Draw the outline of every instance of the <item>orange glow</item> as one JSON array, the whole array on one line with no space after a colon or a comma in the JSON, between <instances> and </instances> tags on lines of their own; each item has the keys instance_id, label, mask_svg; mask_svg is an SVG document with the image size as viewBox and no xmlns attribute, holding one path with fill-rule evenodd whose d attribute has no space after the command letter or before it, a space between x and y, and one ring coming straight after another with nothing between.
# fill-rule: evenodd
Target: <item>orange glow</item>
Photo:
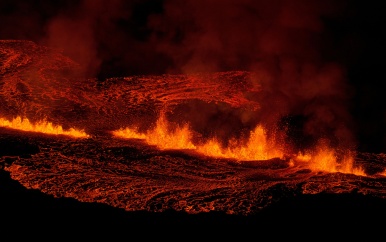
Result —
<instances>
[{"instance_id":1,"label":"orange glow","mask_svg":"<svg viewBox=\"0 0 386 242\"><path fill-rule=\"evenodd\" d=\"M134 128L124 128L111 132L116 136L128 139L144 139L148 144L155 145L161 149L192 149L203 155L214 157L234 159L240 161L263 160L268 160L274 158L278 158L282 159L288 155L283 148L284 146L276 142L275 139L268 139L265 129L260 125L250 132L250 135L244 143L232 139L227 147L223 147L219 141L213 138L201 143L194 144L192 141L192 132L187 125L171 129L169 123L162 115L158 120L154 128L144 133L140 133ZM366 174L361 167L355 167L355 158L352 152L346 152L345 155L338 157L336 150L327 146L325 143L320 143L314 150L305 152L300 152L290 161L293 167L296 163L305 165L315 171L338 172L366 176Z\"/></svg>"},{"instance_id":2,"label":"orange glow","mask_svg":"<svg viewBox=\"0 0 386 242\"><path fill-rule=\"evenodd\" d=\"M192 136L192 133L188 126L178 127L174 130L170 130L167 120L162 115L157 122L155 128L145 133L139 133L134 129L127 128L118 130L112 132L116 136L131 139L145 139L148 144L155 145L162 149L194 149L198 152L207 156L236 159L237 160L264 160L272 158L283 157L283 152L279 149L277 149L273 141L268 140L262 126L257 126L251 133L246 145L242 145L237 142L231 142L230 147L222 147L220 143L216 139L212 139L202 144L193 144L191 140Z\"/></svg>"},{"instance_id":3,"label":"orange glow","mask_svg":"<svg viewBox=\"0 0 386 242\"><path fill-rule=\"evenodd\" d=\"M66 135L78 138L82 138L89 137L84 131L73 129L75 128L71 128L68 130L63 130L62 126L58 125L54 125L50 122L44 121L40 121L34 124L29 121L29 119L18 116L11 121L8 120L3 118L0 118L0 126L15 129L32 132L37 132L49 134L62 135Z\"/></svg>"},{"instance_id":4,"label":"orange glow","mask_svg":"<svg viewBox=\"0 0 386 242\"><path fill-rule=\"evenodd\" d=\"M339 160L335 150L326 146L321 144L317 147L315 152L310 152L313 154L305 153L307 154L300 153L296 156L295 160L302 162L307 162L309 166L312 170L316 170L330 172L337 172L346 173L365 176L366 174L361 167L354 167L354 155L350 152L347 153Z\"/></svg>"},{"instance_id":5,"label":"orange glow","mask_svg":"<svg viewBox=\"0 0 386 242\"><path fill-rule=\"evenodd\" d=\"M265 160L273 158L283 158L283 151L275 143L275 142L267 139L265 130L262 126L258 125L254 130L250 132L249 138L246 144L242 145L237 142L231 143L229 147L223 148L221 146L215 139L213 139L202 145L198 146L197 151L208 156L227 158L232 158L238 160Z\"/></svg>"},{"instance_id":6,"label":"orange glow","mask_svg":"<svg viewBox=\"0 0 386 242\"><path fill-rule=\"evenodd\" d=\"M299 152L296 157L297 162L298 161L307 162L305 161L310 161L312 157L311 155L306 153L307 154L305 154L301 152Z\"/></svg>"},{"instance_id":7,"label":"orange glow","mask_svg":"<svg viewBox=\"0 0 386 242\"><path fill-rule=\"evenodd\" d=\"M147 139L146 134L137 132L137 129L124 128L125 129L121 128L123 129L116 130L112 132L115 136L122 137L130 139Z\"/></svg>"},{"instance_id":8,"label":"orange glow","mask_svg":"<svg viewBox=\"0 0 386 242\"><path fill-rule=\"evenodd\" d=\"M386 176L386 168L384 171L377 173L377 174L382 176Z\"/></svg>"},{"instance_id":9,"label":"orange glow","mask_svg":"<svg viewBox=\"0 0 386 242\"><path fill-rule=\"evenodd\" d=\"M154 129L150 130L145 134L143 133L139 133L134 129L127 128L118 130L113 132L114 135L126 138L142 139L146 139L148 144L155 145L161 149L194 149L196 148L191 141L191 132L188 126L178 127L174 130L170 130L169 124L162 115L158 120Z\"/></svg>"}]
</instances>

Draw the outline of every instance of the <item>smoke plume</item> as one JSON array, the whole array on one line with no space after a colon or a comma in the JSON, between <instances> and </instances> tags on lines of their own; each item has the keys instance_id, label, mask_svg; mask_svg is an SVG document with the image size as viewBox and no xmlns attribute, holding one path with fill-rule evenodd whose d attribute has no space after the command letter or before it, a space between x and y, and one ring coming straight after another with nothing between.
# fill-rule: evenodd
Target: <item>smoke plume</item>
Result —
<instances>
[{"instance_id":1,"label":"smoke plume","mask_svg":"<svg viewBox=\"0 0 386 242\"><path fill-rule=\"evenodd\" d=\"M149 16L149 25L152 30L150 41L156 46L158 51L170 57L174 63L166 71L173 73L214 72L232 70L245 70L257 73L251 81L257 86L262 86L262 93L257 94L261 107L259 118L266 126L279 123L285 116L289 122L298 117L303 117L301 136L308 136L315 140L322 138L332 139L336 145L352 146L353 136L350 130L351 120L347 105L350 97L350 91L346 81L346 74L344 68L323 54L323 45L327 38L323 18L330 18L341 8L331 1L262 1L243 0L239 1L202 1L172 1L165 1L163 14Z\"/></svg>"},{"instance_id":2,"label":"smoke plume","mask_svg":"<svg viewBox=\"0 0 386 242\"><path fill-rule=\"evenodd\" d=\"M369 95L361 93L361 89L369 88L372 84L364 84L369 73L375 73L371 79L384 78L384 73L379 71L384 65L367 63L373 57L365 51L373 53L382 49L385 33L379 27L383 14L380 7L363 6L354 1L286 0L265 1L261 0L185 0L142 0L126 1L120 0L22 1L4 1L0 3L0 20L2 24L0 35L1 39L27 39L59 49L85 67L85 75L103 78L114 76L124 76L142 74L168 74L242 70L256 73L250 81L255 85L263 88L262 92L251 98L259 101L262 106L257 117L268 126L272 124L295 124L301 128L287 130L307 143L311 139L327 138L340 145L351 146L356 135L368 140L378 135L376 126L384 133L385 113L370 113L367 120L353 122L353 113L356 118L363 116L376 103L385 103L383 99L373 99L370 94L380 94L378 90L371 90ZM373 116L379 121L369 121ZM377 37L377 43L370 37ZM363 72L359 71L364 64Z\"/></svg>"}]
</instances>

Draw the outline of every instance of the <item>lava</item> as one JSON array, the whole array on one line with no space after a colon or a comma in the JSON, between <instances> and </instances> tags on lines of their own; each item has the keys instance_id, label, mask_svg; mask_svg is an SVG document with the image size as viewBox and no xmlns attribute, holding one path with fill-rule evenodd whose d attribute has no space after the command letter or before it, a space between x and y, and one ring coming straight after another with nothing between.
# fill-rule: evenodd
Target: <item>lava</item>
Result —
<instances>
[{"instance_id":1,"label":"lava","mask_svg":"<svg viewBox=\"0 0 386 242\"><path fill-rule=\"evenodd\" d=\"M353 174L361 176L366 176L366 173L362 167L355 167L355 156L352 151L347 151L342 155L338 155L337 150L329 147L323 144L319 144L314 151L309 151L305 153L300 152L296 155L294 159L299 162L304 163L308 165L310 169L317 171L323 171L333 173L337 172L349 174Z\"/></svg>"},{"instance_id":2,"label":"lava","mask_svg":"<svg viewBox=\"0 0 386 242\"><path fill-rule=\"evenodd\" d=\"M83 131L72 128L65 131L61 125L55 125L51 122L45 121L46 120L39 121L35 123L30 122L28 118L23 118L18 116L10 121L4 118L0 118L0 126L24 131L37 132L48 134L61 135L65 135L74 137L79 138L86 138L90 136Z\"/></svg>"},{"instance_id":3,"label":"lava","mask_svg":"<svg viewBox=\"0 0 386 242\"><path fill-rule=\"evenodd\" d=\"M304 152L299 152L295 155L290 155L289 152L284 150L284 144L280 144L272 138L269 139L263 126L258 125L251 132L246 142L239 141L235 139L228 142L229 144L226 148L216 138L212 138L206 141L193 143L193 132L187 124L182 127L176 127L173 131L170 124L162 114L157 121L155 127L144 133L139 132L136 128L130 128L128 127L113 131L112 134L117 137L121 137L127 139L144 139L148 144L157 146L160 149L190 149L206 156L229 159L240 161L267 160L275 158L285 159L292 156L292 160L306 166L315 171L338 172L366 176L364 169L360 167L355 167L355 157L354 152L346 151L343 155L339 156L337 150L330 147L321 141L313 150Z\"/></svg>"},{"instance_id":4,"label":"lava","mask_svg":"<svg viewBox=\"0 0 386 242\"><path fill-rule=\"evenodd\" d=\"M299 105L290 105L292 100L272 92L276 87L288 95L298 97L297 93L283 89L281 83L266 87L263 74L244 71L222 72L202 74L175 74L114 77L101 81L94 79L85 79L75 75L77 67L64 56L30 42L18 41L0 41L0 49L4 54L0 56L0 101L1 125L0 145L3 149L0 164L10 177L29 189L37 189L56 198L70 197L82 202L93 202L106 204L129 212L146 211L150 212L181 211L191 214L213 211L239 215L253 215L289 197L330 194L338 196L347 194L366 195L383 199L386 189L384 185L386 161L385 155L344 150L351 144L340 140L345 137L345 121L334 127L342 117L334 102L330 103L331 95L324 95L320 98L301 98ZM80 138L76 139L53 135L41 135L35 132L69 135ZM86 127L84 132L74 127Z\"/></svg>"},{"instance_id":5,"label":"lava","mask_svg":"<svg viewBox=\"0 0 386 242\"><path fill-rule=\"evenodd\" d=\"M126 128L113 131L113 135L129 139L145 139L148 144L155 145L161 149L192 149L204 155L214 157L227 158L239 160L264 160L273 158L282 157L283 153L280 148L276 148L274 143L266 137L265 131L261 125L257 126L250 134L248 141L244 146L233 140L229 142L231 144L227 147L222 147L221 142L214 138L210 139L202 143L194 144L192 140L193 138L193 131L190 130L188 124L170 131L170 124L162 114L161 117L157 120L155 128L147 131L146 133L141 133L132 128Z\"/></svg>"},{"instance_id":6,"label":"lava","mask_svg":"<svg viewBox=\"0 0 386 242\"><path fill-rule=\"evenodd\" d=\"M168 122L166 121L165 117L161 116L158 120L154 129L150 130L146 133L140 133L135 129L126 128L114 131L112 133L116 136L127 138L141 139L145 139L149 144L154 145L161 149L196 149L196 147L191 141L191 132L188 126L178 127L174 130L170 131Z\"/></svg>"},{"instance_id":7,"label":"lava","mask_svg":"<svg viewBox=\"0 0 386 242\"><path fill-rule=\"evenodd\" d=\"M229 147L223 148L215 138L199 146L197 150L201 153L210 156L227 158L231 158L239 160L265 160L275 158L283 158L283 152L281 147L274 142L274 140L267 138L266 132L262 126L258 125L254 130L250 132L250 135L245 145L240 144L237 140L235 141L231 141Z\"/></svg>"}]
</instances>

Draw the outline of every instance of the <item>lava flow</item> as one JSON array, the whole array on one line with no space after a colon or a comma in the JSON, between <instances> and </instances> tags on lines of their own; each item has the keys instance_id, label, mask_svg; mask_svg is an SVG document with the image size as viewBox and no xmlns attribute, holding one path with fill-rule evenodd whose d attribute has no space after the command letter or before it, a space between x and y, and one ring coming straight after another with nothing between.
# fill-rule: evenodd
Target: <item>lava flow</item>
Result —
<instances>
[{"instance_id":1,"label":"lava flow","mask_svg":"<svg viewBox=\"0 0 386 242\"><path fill-rule=\"evenodd\" d=\"M163 115L156 121L156 127L144 133L139 133L137 130L129 128L120 129L112 132L116 136L131 139L145 139L148 144L155 145L161 149L190 149L195 150L203 155L215 157L228 158L238 160L265 160L275 158L283 158L283 151L279 148L274 147L274 141L268 142L265 132L262 126L257 126L254 130L250 132L250 136L245 146L239 144L238 140L233 140L228 147L223 147L219 141L213 138L200 144L193 144L192 140L193 132L190 130L188 124L171 130L170 125Z\"/></svg>"},{"instance_id":2,"label":"lava flow","mask_svg":"<svg viewBox=\"0 0 386 242\"><path fill-rule=\"evenodd\" d=\"M66 135L78 138L85 138L90 137L84 131L71 128L65 131L61 125L55 125L51 122L44 121L40 121L35 123L31 123L28 118L22 118L19 116L10 121L4 118L0 118L0 127L5 127L18 130L32 132L36 132L48 134L59 135Z\"/></svg>"},{"instance_id":3,"label":"lava flow","mask_svg":"<svg viewBox=\"0 0 386 242\"><path fill-rule=\"evenodd\" d=\"M342 148L339 142L349 135L341 121L346 117L338 113L340 106L330 105L331 93L326 97L296 96L300 104L291 106L284 97L285 89L279 94L263 90L264 74L244 71L237 71L193 74L133 76L108 78L102 81L82 78L77 75L78 65L59 53L28 41L0 41L0 113L5 117L17 117L13 119L0 118L0 145L8 148L0 151L1 164L11 177L27 188L32 188L55 197L70 197L83 202L98 202L129 211L163 212L169 210L182 211L192 214L213 211L218 211L228 214L248 215L256 213L274 204L284 198L304 194L340 194L353 192L383 198L386 190L383 180L385 176L386 158L383 154L362 153ZM278 125L282 115L289 116L289 111L306 116L308 121L301 125L290 122L286 125ZM30 120L45 120L40 117L47 117L47 121L33 122Z\"/></svg>"},{"instance_id":4,"label":"lava flow","mask_svg":"<svg viewBox=\"0 0 386 242\"><path fill-rule=\"evenodd\" d=\"M292 162L299 162L308 165L310 169L317 171L335 172L350 173L365 176L363 168L354 166L354 152L347 150L341 159L338 158L337 151L329 147L322 142L314 150L305 153L300 151L295 155L287 153L284 149L285 145L275 143L275 139L269 139L263 127L259 125L251 132L246 142L242 142L237 140L232 140L227 147L223 147L219 141L213 138L195 145L192 141L193 133L186 124L182 127L178 127L173 130L170 127L170 123L168 123L163 115L157 121L154 129L149 130L145 133L138 132L136 128L122 128L112 132L114 136L130 139L144 139L148 144L156 146L161 149L183 149L193 150L206 156L230 159L234 159L239 161L269 160L274 158L285 159L290 156Z\"/></svg>"}]
</instances>

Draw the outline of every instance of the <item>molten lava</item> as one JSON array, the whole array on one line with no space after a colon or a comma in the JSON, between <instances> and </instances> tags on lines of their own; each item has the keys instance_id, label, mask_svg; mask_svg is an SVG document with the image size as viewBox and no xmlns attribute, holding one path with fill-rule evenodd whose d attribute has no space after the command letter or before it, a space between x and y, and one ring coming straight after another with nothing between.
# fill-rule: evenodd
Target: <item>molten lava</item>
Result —
<instances>
[{"instance_id":1,"label":"molten lava","mask_svg":"<svg viewBox=\"0 0 386 242\"><path fill-rule=\"evenodd\" d=\"M339 157L336 150L322 144L321 144L316 147L314 151L303 153L299 152L297 156L294 159L299 162L305 162L309 168L316 171L323 171L332 173L337 172L349 174L353 174L361 176L367 176L363 168L354 166L355 157L353 153L349 151L345 152L341 157Z\"/></svg>"},{"instance_id":2,"label":"molten lava","mask_svg":"<svg viewBox=\"0 0 386 242\"><path fill-rule=\"evenodd\" d=\"M0 165L12 178L27 188L37 189L56 198L70 197L82 202L100 203L130 211L160 212L173 210L191 214L212 211L238 215L254 214L284 199L314 195L319 199L321 195L368 195L385 199L386 155L346 151L340 141L345 130L335 129L335 117L340 117L342 108L335 111L336 103L330 103L330 92L317 99L309 96L311 89L306 85L306 95L300 95L292 87L303 87L294 84L283 72L286 81L268 87L265 74L241 71L199 74L114 77L102 80L78 78L78 66L63 55L29 42L19 41L0 41L0 128L0 159ZM68 135L87 139L68 139L61 136L19 132L10 129L51 134ZM302 118L287 121L287 112L306 116L304 122ZM302 98L301 105L290 106L292 93L297 98ZM305 75L304 80L322 80L329 83L328 78ZM315 111L309 115L303 108L303 104ZM334 139L317 143L319 137ZM126 139L140 139L144 142L134 142ZM87 127L86 132L73 128ZM42 116L52 122L40 121ZM318 100L316 108L312 106L314 100ZM325 205L322 201L316 210ZM272 92L277 88L280 95Z\"/></svg>"},{"instance_id":3,"label":"molten lava","mask_svg":"<svg viewBox=\"0 0 386 242\"><path fill-rule=\"evenodd\" d=\"M119 129L112 132L114 136L129 139L144 139L148 144L156 146L161 149L190 149L206 156L221 158L232 159L239 161L268 160L275 158L285 159L285 157L293 157L292 161L306 166L310 169L315 171L338 172L366 176L366 174L363 168L354 166L354 153L349 151L339 157L337 151L322 142L311 151L301 152L294 156L284 149L284 144L279 143L273 139L269 139L263 126L259 125L252 130L246 142L234 140L229 141L226 148L216 138L212 138L206 141L193 143L193 134L188 125L171 129L170 124L163 115L157 120L155 127L144 133L139 132L137 129L128 127Z\"/></svg>"},{"instance_id":4,"label":"molten lava","mask_svg":"<svg viewBox=\"0 0 386 242\"><path fill-rule=\"evenodd\" d=\"M113 130L113 134L120 137L132 139L145 139L148 144L155 145L161 149L196 149L196 146L191 142L191 138L192 134L188 126L178 127L174 130L170 130L169 125L163 115L158 120L154 129L150 130L146 133L140 133L133 129L127 128L114 131Z\"/></svg>"},{"instance_id":5,"label":"molten lava","mask_svg":"<svg viewBox=\"0 0 386 242\"><path fill-rule=\"evenodd\" d=\"M282 157L283 153L280 149L275 147L273 142L268 141L263 128L264 127L258 126L252 131L247 143L245 146L241 145L236 141L230 142L230 146L224 148L219 141L214 138L202 144L193 144L191 140L192 138L192 132L187 125L175 128L173 131L169 131L169 123L162 117L158 120L155 128L144 133L140 133L134 129L127 128L114 131L112 133L116 136L131 139L145 139L148 144L155 145L161 149L193 149L202 154L208 156L241 160L265 160L273 158Z\"/></svg>"},{"instance_id":6,"label":"molten lava","mask_svg":"<svg viewBox=\"0 0 386 242\"><path fill-rule=\"evenodd\" d=\"M71 128L67 130L63 130L62 126L58 125L54 125L53 123L45 121L40 121L36 123L31 123L28 118L22 118L19 116L10 121L6 119L2 118L0 118L0 126L24 131L37 132L48 134L61 135L65 135L74 137L79 138L86 138L90 136L83 131L72 128Z\"/></svg>"},{"instance_id":7,"label":"molten lava","mask_svg":"<svg viewBox=\"0 0 386 242\"><path fill-rule=\"evenodd\" d=\"M283 152L281 146L276 144L274 140L271 140L267 138L266 132L262 126L258 125L254 130L250 132L250 135L245 145L241 144L237 141L232 141L229 146L225 148L221 146L219 142L214 139L207 142L202 145L198 146L197 151L201 153L209 156L226 158L230 158L238 160L265 160L278 157L283 159Z\"/></svg>"},{"instance_id":8,"label":"molten lava","mask_svg":"<svg viewBox=\"0 0 386 242\"><path fill-rule=\"evenodd\" d=\"M134 129L128 128L112 131L115 136L131 139L145 139L148 144L155 145L161 149L193 149L202 154L207 156L233 159L238 160L264 160L283 156L283 152L271 141L267 139L264 129L260 126L257 126L251 133L247 143L243 146L236 141L230 142L231 145L227 147L223 147L219 141L214 138L201 144L193 144L192 139L192 132L187 124L182 127L178 127L173 130L170 129L170 125L163 115L158 120L155 128L150 130L145 133L139 133Z\"/></svg>"}]
</instances>

